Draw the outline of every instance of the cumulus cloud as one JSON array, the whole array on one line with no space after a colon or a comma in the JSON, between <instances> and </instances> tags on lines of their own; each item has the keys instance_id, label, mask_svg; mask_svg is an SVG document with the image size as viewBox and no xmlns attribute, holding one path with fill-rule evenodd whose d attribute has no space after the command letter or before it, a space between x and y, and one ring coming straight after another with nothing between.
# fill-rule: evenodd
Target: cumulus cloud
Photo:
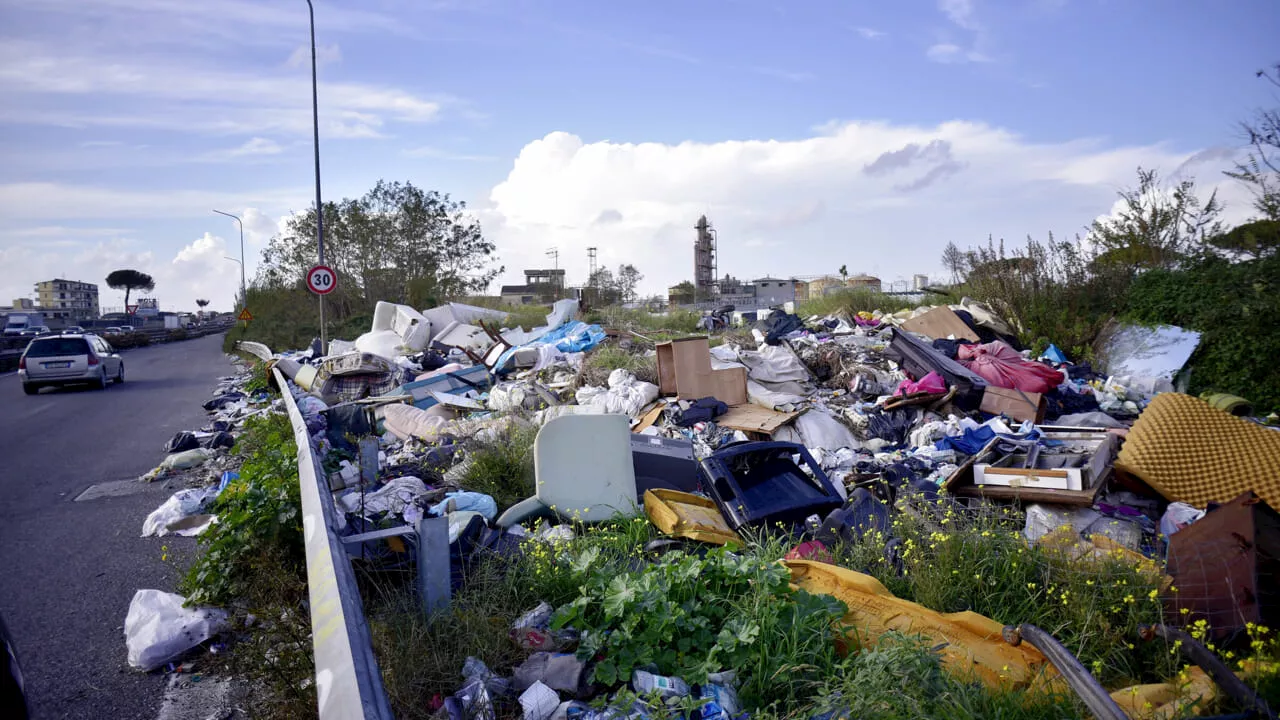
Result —
<instances>
[{"instance_id":1,"label":"cumulus cloud","mask_svg":"<svg viewBox=\"0 0 1280 720\"><path fill-rule=\"evenodd\" d=\"M526 145L478 212L487 234L497 242L508 281L518 281L521 269L546 264L545 249L556 246L571 283L586 279L586 247L598 247L602 266L633 261L646 276L645 292L656 292L692 276L693 224L705 212L719 232L719 272L744 277L830 273L846 263L852 271L875 273L884 279L941 272L939 254L949 240L963 247L985 241L989 234L1018 242L1028 234L1073 236L1114 203L1115 189L1132 184L1137 165L1174 169L1197 153L1160 145L1111 147L1094 138L1051 144L1030 142L1005 130L981 123L956 121L928 127L866 122L828 124L809 138L788 141L750 140L681 144L586 142L571 133L553 132ZM1218 175L1209 175L1210 162L1201 164L1210 188Z\"/></svg>"}]
</instances>

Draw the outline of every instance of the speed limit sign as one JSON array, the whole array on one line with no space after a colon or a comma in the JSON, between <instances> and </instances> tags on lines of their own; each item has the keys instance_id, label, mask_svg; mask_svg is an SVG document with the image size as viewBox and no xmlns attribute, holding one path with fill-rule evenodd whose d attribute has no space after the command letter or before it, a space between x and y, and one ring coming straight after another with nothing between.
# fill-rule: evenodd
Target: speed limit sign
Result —
<instances>
[{"instance_id":1,"label":"speed limit sign","mask_svg":"<svg viewBox=\"0 0 1280 720\"><path fill-rule=\"evenodd\" d=\"M336 286L336 274L331 268L325 265L316 265L309 270L307 274L307 287L314 293L323 295L332 292Z\"/></svg>"}]
</instances>

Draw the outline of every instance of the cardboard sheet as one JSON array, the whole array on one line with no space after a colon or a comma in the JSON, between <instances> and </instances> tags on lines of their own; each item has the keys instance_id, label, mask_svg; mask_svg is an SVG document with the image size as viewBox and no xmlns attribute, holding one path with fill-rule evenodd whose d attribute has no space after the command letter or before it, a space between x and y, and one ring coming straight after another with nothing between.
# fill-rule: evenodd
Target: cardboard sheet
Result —
<instances>
[{"instance_id":1,"label":"cardboard sheet","mask_svg":"<svg viewBox=\"0 0 1280 720\"><path fill-rule=\"evenodd\" d=\"M746 368L738 367L719 370L712 370L707 337L693 337L658 344L656 349L660 393L665 396L677 395L681 399L693 400L712 396L730 406L743 404L748 401Z\"/></svg>"},{"instance_id":2,"label":"cardboard sheet","mask_svg":"<svg viewBox=\"0 0 1280 720\"><path fill-rule=\"evenodd\" d=\"M939 306L923 314L902 323L902 329L921 334L933 339L948 338L952 336L956 339L965 339L975 341L980 339L977 334L953 311L949 307Z\"/></svg>"},{"instance_id":3,"label":"cardboard sheet","mask_svg":"<svg viewBox=\"0 0 1280 720\"><path fill-rule=\"evenodd\" d=\"M796 418L800 413L780 413L752 403L732 407L724 414L715 419L715 423L719 426L731 429L772 435L776 430Z\"/></svg>"},{"instance_id":4,"label":"cardboard sheet","mask_svg":"<svg viewBox=\"0 0 1280 720\"><path fill-rule=\"evenodd\" d=\"M1038 424L1043 421L1046 405L1041 394L988 385L985 390L980 407L982 411L996 415L1003 414L1013 419L1022 421L1030 420Z\"/></svg>"}]
</instances>

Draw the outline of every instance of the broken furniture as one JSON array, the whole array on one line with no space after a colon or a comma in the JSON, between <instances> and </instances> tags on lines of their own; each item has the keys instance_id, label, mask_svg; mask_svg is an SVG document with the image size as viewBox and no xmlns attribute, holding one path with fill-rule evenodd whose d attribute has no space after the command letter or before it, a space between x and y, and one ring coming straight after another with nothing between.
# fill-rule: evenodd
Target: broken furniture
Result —
<instances>
[{"instance_id":1,"label":"broken furniture","mask_svg":"<svg viewBox=\"0 0 1280 720\"><path fill-rule=\"evenodd\" d=\"M434 393L447 393L464 392L469 389L482 391L489 387L490 381L488 370L482 364L408 383L389 394L392 395L410 395L414 406L424 410L436 405L438 401Z\"/></svg>"},{"instance_id":2,"label":"broken furniture","mask_svg":"<svg viewBox=\"0 0 1280 720\"><path fill-rule=\"evenodd\" d=\"M506 528L535 517L551 514L581 522L596 522L606 520L617 514L630 514L636 509L636 484L628 417L615 415L566 415L549 420L540 430L534 442L535 495L511 507L497 519L496 526Z\"/></svg>"},{"instance_id":3,"label":"broken furniture","mask_svg":"<svg viewBox=\"0 0 1280 720\"><path fill-rule=\"evenodd\" d=\"M1078 506L1091 506L1110 475L1115 454L1116 437L1100 428L1068 428L1053 426L1042 426L1043 439L1056 445L1055 450L1069 449L1077 452L1047 452L1044 447L1017 448L1012 452L1001 451L1000 447L1011 442L996 436L978 453L971 457L946 479L941 487L961 497L977 497Z\"/></svg>"},{"instance_id":4,"label":"broken furniture","mask_svg":"<svg viewBox=\"0 0 1280 720\"><path fill-rule=\"evenodd\" d=\"M905 332L893 328L891 342L883 354L896 362L911 376L917 379L923 378L930 372L937 372L945 381L948 386L958 389L953 402L962 409L971 410L979 407L988 384L984 378Z\"/></svg>"},{"instance_id":5,"label":"broken furniture","mask_svg":"<svg viewBox=\"0 0 1280 720\"><path fill-rule=\"evenodd\" d=\"M748 401L746 380L748 371L743 366L714 371L711 365L708 338L703 335L656 344L659 389L663 396L677 396L681 399L694 400L706 397L714 397L729 406L740 405Z\"/></svg>"},{"instance_id":6,"label":"broken furniture","mask_svg":"<svg viewBox=\"0 0 1280 720\"><path fill-rule=\"evenodd\" d=\"M719 545L742 542L740 537L729 527L714 501L700 496L670 490L654 489L645 492L643 500L646 514L655 527L666 535Z\"/></svg>"},{"instance_id":7,"label":"broken furniture","mask_svg":"<svg viewBox=\"0 0 1280 720\"><path fill-rule=\"evenodd\" d=\"M710 493L732 529L736 530L748 525L801 522L810 515L824 516L842 505L843 501L821 468L802 444L788 442L753 442L728 445L705 459L701 463L703 487Z\"/></svg>"},{"instance_id":8,"label":"broken furniture","mask_svg":"<svg viewBox=\"0 0 1280 720\"><path fill-rule=\"evenodd\" d=\"M1275 628L1280 624L1280 515L1254 494L1247 492L1210 511L1203 517L1169 537L1167 571L1174 579L1178 592L1169 594L1165 602L1165 619L1168 624L1183 626L1201 619L1206 620L1216 640L1241 632L1249 623Z\"/></svg>"}]
</instances>

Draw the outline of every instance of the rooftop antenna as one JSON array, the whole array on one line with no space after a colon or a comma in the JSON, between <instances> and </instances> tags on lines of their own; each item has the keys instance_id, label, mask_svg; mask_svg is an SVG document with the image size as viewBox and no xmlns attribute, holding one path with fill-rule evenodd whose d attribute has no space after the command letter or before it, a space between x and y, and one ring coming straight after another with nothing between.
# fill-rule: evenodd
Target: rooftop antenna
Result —
<instances>
[{"instance_id":1,"label":"rooftop antenna","mask_svg":"<svg viewBox=\"0 0 1280 720\"><path fill-rule=\"evenodd\" d=\"M547 250L545 254L553 259L553 268L558 270L558 261L559 253L558 248L553 247Z\"/></svg>"}]
</instances>

